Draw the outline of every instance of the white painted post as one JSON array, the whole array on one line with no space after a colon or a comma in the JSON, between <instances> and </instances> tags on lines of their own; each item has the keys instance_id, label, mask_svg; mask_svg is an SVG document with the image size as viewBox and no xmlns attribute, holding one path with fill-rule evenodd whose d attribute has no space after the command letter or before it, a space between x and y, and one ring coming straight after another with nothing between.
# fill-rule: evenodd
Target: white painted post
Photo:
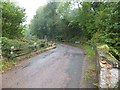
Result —
<instances>
[{"instance_id":1,"label":"white painted post","mask_svg":"<svg viewBox=\"0 0 120 90\"><path fill-rule=\"evenodd\" d=\"M45 45L47 45L47 35L45 35L44 38L45 41Z\"/></svg>"},{"instance_id":2,"label":"white painted post","mask_svg":"<svg viewBox=\"0 0 120 90\"><path fill-rule=\"evenodd\" d=\"M35 47L37 43L35 41L34 45Z\"/></svg>"},{"instance_id":3,"label":"white painted post","mask_svg":"<svg viewBox=\"0 0 120 90\"><path fill-rule=\"evenodd\" d=\"M14 54L13 53L14 46L11 46L11 50L10 54Z\"/></svg>"},{"instance_id":4,"label":"white painted post","mask_svg":"<svg viewBox=\"0 0 120 90\"><path fill-rule=\"evenodd\" d=\"M36 47L37 43L35 41L34 46L36 50Z\"/></svg>"}]
</instances>

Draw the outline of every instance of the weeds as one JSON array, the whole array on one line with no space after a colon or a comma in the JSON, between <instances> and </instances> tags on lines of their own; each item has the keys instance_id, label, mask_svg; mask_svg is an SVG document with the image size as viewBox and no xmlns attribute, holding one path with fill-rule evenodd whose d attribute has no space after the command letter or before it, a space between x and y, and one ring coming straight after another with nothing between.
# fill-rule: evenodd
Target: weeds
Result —
<instances>
[{"instance_id":1,"label":"weeds","mask_svg":"<svg viewBox=\"0 0 120 90\"><path fill-rule=\"evenodd\" d=\"M16 63L12 60L10 60L4 61L6 60L2 61L1 59L0 69L1 67L2 72L3 72L12 68L12 65L13 67Z\"/></svg>"},{"instance_id":2,"label":"weeds","mask_svg":"<svg viewBox=\"0 0 120 90\"><path fill-rule=\"evenodd\" d=\"M84 76L84 80L88 82L88 83L92 83L93 86L98 87L98 73L97 68L96 57L95 59L96 56L95 51L93 47L85 43L76 45L75 46L82 48L84 48L85 52L87 56L87 60L86 64L90 65L86 68L86 70Z\"/></svg>"},{"instance_id":3,"label":"weeds","mask_svg":"<svg viewBox=\"0 0 120 90\"><path fill-rule=\"evenodd\" d=\"M98 87L98 75L96 67L96 63L94 61L88 68L85 73L84 76L84 80L90 82L88 83L92 83L94 86Z\"/></svg>"},{"instance_id":4,"label":"weeds","mask_svg":"<svg viewBox=\"0 0 120 90\"><path fill-rule=\"evenodd\" d=\"M88 62L89 66L86 71L84 77L85 81L89 81L87 82L92 83L93 86L98 87L98 75L97 66L97 62L95 57L96 57L95 51L92 46L91 46L87 44L86 44L82 47L84 47L87 57L87 62L88 60L87 64Z\"/></svg>"},{"instance_id":5,"label":"weeds","mask_svg":"<svg viewBox=\"0 0 120 90\"><path fill-rule=\"evenodd\" d=\"M84 48L87 56L89 59L95 56L95 51L92 46L89 45L84 43L85 44L81 44L80 47Z\"/></svg>"}]
</instances>

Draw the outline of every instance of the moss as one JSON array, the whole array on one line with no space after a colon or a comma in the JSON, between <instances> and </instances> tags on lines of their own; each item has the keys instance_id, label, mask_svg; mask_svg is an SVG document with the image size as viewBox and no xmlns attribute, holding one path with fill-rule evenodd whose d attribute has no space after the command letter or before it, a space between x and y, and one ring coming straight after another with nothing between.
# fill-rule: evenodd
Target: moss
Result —
<instances>
[{"instance_id":1,"label":"moss","mask_svg":"<svg viewBox=\"0 0 120 90\"><path fill-rule=\"evenodd\" d=\"M109 51L109 49L108 45L104 44L104 45L97 46L98 49L102 49L103 50L106 52L107 51Z\"/></svg>"},{"instance_id":2,"label":"moss","mask_svg":"<svg viewBox=\"0 0 120 90\"><path fill-rule=\"evenodd\" d=\"M113 62L118 62L116 58L109 52L109 47L106 45L99 45L101 46L97 46L98 53L102 56L106 57L107 60Z\"/></svg>"}]
</instances>

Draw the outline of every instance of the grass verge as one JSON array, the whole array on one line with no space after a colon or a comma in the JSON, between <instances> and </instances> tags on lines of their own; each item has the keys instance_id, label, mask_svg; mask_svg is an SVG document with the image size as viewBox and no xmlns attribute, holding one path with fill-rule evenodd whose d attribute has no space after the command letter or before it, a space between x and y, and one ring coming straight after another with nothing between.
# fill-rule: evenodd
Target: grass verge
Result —
<instances>
[{"instance_id":1,"label":"grass verge","mask_svg":"<svg viewBox=\"0 0 120 90\"><path fill-rule=\"evenodd\" d=\"M92 46L88 45L89 44L84 44L83 47L85 50L87 56L87 60L86 65L87 63L87 68L84 75L84 80L91 84L92 85L94 85L92 86L98 88L98 76L97 63L97 57L95 51Z\"/></svg>"},{"instance_id":2,"label":"grass verge","mask_svg":"<svg viewBox=\"0 0 120 90\"><path fill-rule=\"evenodd\" d=\"M83 48L85 51L85 53L87 57L86 64L85 62L86 66L86 67L84 75L84 79L87 84L88 87L91 86L95 88L98 88L98 76L97 63L96 59L97 61L97 59L95 51L93 47L92 46L85 43L79 44L74 44L70 43L69 45L75 46L76 47Z\"/></svg>"},{"instance_id":3,"label":"grass verge","mask_svg":"<svg viewBox=\"0 0 120 90\"><path fill-rule=\"evenodd\" d=\"M15 61L11 60L1 60L0 63L1 61L0 68L3 74L6 70L9 70L14 66L16 65Z\"/></svg>"}]
</instances>

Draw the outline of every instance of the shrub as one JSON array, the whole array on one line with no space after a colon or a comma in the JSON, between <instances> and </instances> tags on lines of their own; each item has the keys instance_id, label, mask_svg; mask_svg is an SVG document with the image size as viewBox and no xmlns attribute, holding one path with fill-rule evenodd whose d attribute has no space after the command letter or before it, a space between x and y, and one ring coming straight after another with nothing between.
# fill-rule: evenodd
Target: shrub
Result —
<instances>
[{"instance_id":1,"label":"shrub","mask_svg":"<svg viewBox=\"0 0 120 90\"><path fill-rule=\"evenodd\" d=\"M11 53L11 48L13 45L15 49L26 48L28 47L28 44L26 42L22 42L17 40L12 40L5 37L1 37L0 39L2 42L2 52L3 56L7 57L8 58L12 57L11 56L10 51ZM16 54L17 54L17 53L16 52Z\"/></svg>"},{"instance_id":2,"label":"shrub","mask_svg":"<svg viewBox=\"0 0 120 90\"><path fill-rule=\"evenodd\" d=\"M111 46L109 52L118 60L120 61L120 52L114 48L112 47Z\"/></svg>"},{"instance_id":3,"label":"shrub","mask_svg":"<svg viewBox=\"0 0 120 90\"><path fill-rule=\"evenodd\" d=\"M41 47L45 47L45 44L42 43L40 46Z\"/></svg>"},{"instance_id":4,"label":"shrub","mask_svg":"<svg viewBox=\"0 0 120 90\"><path fill-rule=\"evenodd\" d=\"M32 39L27 39L23 38L19 39L14 39L14 40L6 38L7 37L1 37L0 39L2 42L2 52L3 56L9 58L21 55L32 52L32 51L36 49L36 50L46 46L47 44L47 42L46 44L44 40L34 39L36 38ZM14 54L11 55L10 53L11 51L11 47L14 46ZM36 43L36 46L34 46L34 43Z\"/></svg>"}]
</instances>

